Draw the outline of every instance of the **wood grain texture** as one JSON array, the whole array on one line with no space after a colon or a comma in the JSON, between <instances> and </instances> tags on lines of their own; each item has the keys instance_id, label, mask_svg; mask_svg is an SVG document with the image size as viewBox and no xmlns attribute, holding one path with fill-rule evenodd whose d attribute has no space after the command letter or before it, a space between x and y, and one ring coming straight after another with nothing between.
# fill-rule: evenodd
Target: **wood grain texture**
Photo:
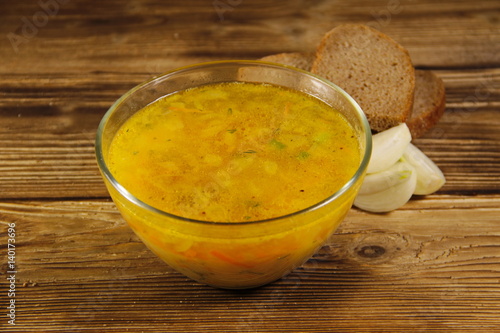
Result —
<instances>
[{"instance_id":1,"label":"wood grain texture","mask_svg":"<svg viewBox=\"0 0 500 333\"><path fill-rule=\"evenodd\" d=\"M0 85L4 92L0 104L0 115L3 124L0 133L0 197L34 198L49 197L102 197L107 195L95 161L94 144L96 131L100 120L108 108L124 93L147 78L147 75L121 75L109 74L88 75L78 78L68 75L55 76L48 78L44 76L14 75L6 75L2 77Z\"/></svg>"},{"instance_id":2,"label":"wood grain texture","mask_svg":"<svg viewBox=\"0 0 500 333\"><path fill-rule=\"evenodd\" d=\"M107 197L107 192L102 182L94 157L94 141L98 124L104 113L118 97L137 84L148 78L148 74L126 74L98 73L71 80L72 86L69 90L66 85L71 75L63 75L49 79L17 75L12 76L0 75L0 87L6 92L0 102L0 114L3 126L0 132L0 166L0 198L50 198L73 197L96 198ZM435 72L446 82L447 108L444 116L436 127L424 137L414 142L442 168L449 181L441 191L449 193L499 193L500 183L494 180L500 179L500 134L496 111L500 103L500 69L456 71L443 70ZM31 87L26 90L25 82ZM17 105L22 98L22 106Z\"/></svg>"},{"instance_id":3,"label":"wood grain texture","mask_svg":"<svg viewBox=\"0 0 500 333\"><path fill-rule=\"evenodd\" d=\"M399 0L355 1L248 1L232 1L234 5L225 11L217 10L213 1L198 0L184 1L130 1L125 5L117 0L113 0L97 4L82 0L61 1L57 14L30 30L22 19L34 23L34 17L41 9L37 2L21 1L3 6L0 28L5 36L12 32L21 38L1 38L0 43L0 58L4 59L1 73L45 73L62 72L77 73L97 71L130 72L160 72L179 66L200 61L236 58L255 58L279 52L313 50L324 33L338 24L349 22L370 24L391 36L409 50L415 65L433 67L493 67L499 64L500 42L498 28L499 4L494 0L468 1Z\"/></svg>"},{"instance_id":4,"label":"wood grain texture","mask_svg":"<svg viewBox=\"0 0 500 333\"><path fill-rule=\"evenodd\" d=\"M353 209L340 229L320 251L300 269L272 285L249 291L224 291L197 284L173 271L148 251L124 223L110 201L15 201L0 203L0 218L5 223L15 222L18 229L19 313L19 327L25 332L40 332L40 326L35 323L44 323L47 330L70 332L88 326L104 331L115 332L148 330L154 332L179 332L187 329L191 332L205 332L211 329L218 332L283 332L294 322L293 330L303 332L369 332L374 331L389 332L396 328L423 332L434 331L463 331L481 329L492 332L500 328L498 320L500 283L500 231L497 226L499 212L498 195L471 200L465 197L438 195L411 202L402 209L385 215L374 215ZM418 219L425 223L407 223ZM455 206L450 214L449 202Z\"/></svg>"},{"instance_id":5,"label":"wood grain texture","mask_svg":"<svg viewBox=\"0 0 500 333\"><path fill-rule=\"evenodd\" d=\"M225 0L147 1L22 0L0 4L0 332L494 332L500 332L500 3L496 0L373 0L326 0L304 1ZM447 102L445 115L433 130L414 142L442 168L448 182L437 194L415 197L401 209L387 214L369 214L353 208L339 230L317 254L302 267L280 281L258 289L238 292L220 290L198 284L172 270L150 252L121 219L103 184L94 157L94 135L101 117L117 98L140 82L166 71L196 62L226 59L254 59L278 52L313 51L322 35L336 25L351 22L372 24L408 49L416 68L431 69L445 81ZM8 223L16 223L16 327L7 324L8 260ZM213 4L226 4L225 11Z\"/></svg>"}]
</instances>

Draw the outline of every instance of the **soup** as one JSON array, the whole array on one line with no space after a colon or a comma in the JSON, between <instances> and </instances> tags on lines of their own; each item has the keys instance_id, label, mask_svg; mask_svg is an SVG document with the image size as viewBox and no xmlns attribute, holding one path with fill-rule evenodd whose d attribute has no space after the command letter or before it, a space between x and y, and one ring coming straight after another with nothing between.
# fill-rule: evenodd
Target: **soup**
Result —
<instances>
[{"instance_id":1,"label":"soup","mask_svg":"<svg viewBox=\"0 0 500 333\"><path fill-rule=\"evenodd\" d=\"M165 96L140 109L122 124L104 154L107 166L118 183L136 198L155 209L145 209L120 193L118 188L107 183L111 195L130 226L149 248L172 267L197 281L224 288L246 288L258 286L278 279L309 258L336 229L350 208L361 179L334 200L318 206L351 180L360 166L362 155L359 133L342 114L320 100L304 93L275 85L243 82L228 82L199 86ZM294 214L303 209L306 213Z\"/></svg>"},{"instance_id":2,"label":"soup","mask_svg":"<svg viewBox=\"0 0 500 333\"><path fill-rule=\"evenodd\" d=\"M193 88L161 98L138 112L125 123L116 135L109 150L108 165L115 178L140 200L160 210L189 219L220 222L239 222L269 219L304 209L330 196L341 188L355 173L360 163L360 151L354 131L344 116L321 101L306 94L272 85L245 83L215 84Z\"/></svg>"}]
</instances>

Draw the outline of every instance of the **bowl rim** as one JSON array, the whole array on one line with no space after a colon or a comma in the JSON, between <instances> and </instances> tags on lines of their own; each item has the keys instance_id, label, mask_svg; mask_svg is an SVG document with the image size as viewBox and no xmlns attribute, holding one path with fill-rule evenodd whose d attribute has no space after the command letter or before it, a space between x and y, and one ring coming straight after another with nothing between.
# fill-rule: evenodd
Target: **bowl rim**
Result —
<instances>
[{"instance_id":1,"label":"bowl rim","mask_svg":"<svg viewBox=\"0 0 500 333\"><path fill-rule=\"evenodd\" d=\"M210 225L244 225L266 223L283 220L317 210L336 200L351 188L365 172L371 157L372 149L372 138L371 129L365 114L357 102L346 92L336 84L314 73L291 66L259 60L222 60L216 61L203 62L180 67L163 73L153 77L133 87L116 100L106 112L100 122L97 131L95 141L95 152L97 163L101 173L115 189L121 195L134 204L150 212L180 221ZM179 73L191 71L208 67L229 66L243 66L259 66L277 68L294 72L311 77L320 82L331 87L342 95L354 108L360 121L360 125L364 131L365 149L362 159L355 173L341 188L331 195L320 201L303 209L282 215L265 219L235 222L198 220L177 215L164 211L148 204L136 197L114 178L109 169L104 159L102 143L104 129L108 121L119 105L123 103L126 99L137 91L152 83L165 80L169 77ZM362 133L359 139L363 139Z\"/></svg>"}]
</instances>

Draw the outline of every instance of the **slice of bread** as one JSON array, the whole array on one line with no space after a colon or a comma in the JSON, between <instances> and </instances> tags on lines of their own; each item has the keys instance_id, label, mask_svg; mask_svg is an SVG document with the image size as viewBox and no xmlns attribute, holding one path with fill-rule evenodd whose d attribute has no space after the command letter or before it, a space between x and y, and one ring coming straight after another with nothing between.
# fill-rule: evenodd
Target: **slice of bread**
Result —
<instances>
[{"instance_id":1,"label":"slice of bread","mask_svg":"<svg viewBox=\"0 0 500 333\"><path fill-rule=\"evenodd\" d=\"M414 69L408 51L386 35L365 25L357 24L344 24L333 29L324 36L317 49L311 72L326 78L341 87L355 99L366 114L372 130L377 131L382 131L406 121L411 112L414 98L415 78Z\"/></svg>"},{"instance_id":2,"label":"slice of bread","mask_svg":"<svg viewBox=\"0 0 500 333\"><path fill-rule=\"evenodd\" d=\"M427 70L415 70L415 79L412 110L405 120L414 139L422 136L430 130L437 123L444 113L446 100L445 95L445 87L443 81L432 72ZM284 53L276 54L264 57L259 60L283 64L310 71L316 59L316 55L312 53L291 52L293 53ZM377 119L382 113L377 113L372 116ZM372 119L371 123L378 122ZM323 76L322 72L317 75Z\"/></svg>"},{"instance_id":3,"label":"slice of bread","mask_svg":"<svg viewBox=\"0 0 500 333\"><path fill-rule=\"evenodd\" d=\"M291 52L289 53L283 53L271 55L261 58L258 60L277 63L294 67L304 70L309 71L311 70L312 64L315 58L315 53L307 53Z\"/></svg>"},{"instance_id":4,"label":"slice of bread","mask_svg":"<svg viewBox=\"0 0 500 333\"><path fill-rule=\"evenodd\" d=\"M432 72L427 70L415 70L415 94L413 108L412 112L406 122L410 130L413 139L420 137L423 135L436 124L444 113L446 101L444 82Z\"/></svg>"}]
</instances>

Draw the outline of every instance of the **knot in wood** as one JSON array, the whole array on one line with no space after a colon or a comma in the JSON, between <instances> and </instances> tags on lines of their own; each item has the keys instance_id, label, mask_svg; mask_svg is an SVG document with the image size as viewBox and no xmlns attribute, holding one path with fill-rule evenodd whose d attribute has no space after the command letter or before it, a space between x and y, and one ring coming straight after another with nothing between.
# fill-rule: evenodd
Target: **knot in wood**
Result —
<instances>
[{"instance_id":1,"label":"knot in wood","mask_svg":"<svg viewBox=\"0 0 500 333\"><path fill-rule=\"evenodd\" d=\"M362 257L369 258L377 258L385 254L386 250L382 247L377 245L372 245L368 246L364 246L359 250L357 252L358 255Z\"/></svg>"}]
</instances>

